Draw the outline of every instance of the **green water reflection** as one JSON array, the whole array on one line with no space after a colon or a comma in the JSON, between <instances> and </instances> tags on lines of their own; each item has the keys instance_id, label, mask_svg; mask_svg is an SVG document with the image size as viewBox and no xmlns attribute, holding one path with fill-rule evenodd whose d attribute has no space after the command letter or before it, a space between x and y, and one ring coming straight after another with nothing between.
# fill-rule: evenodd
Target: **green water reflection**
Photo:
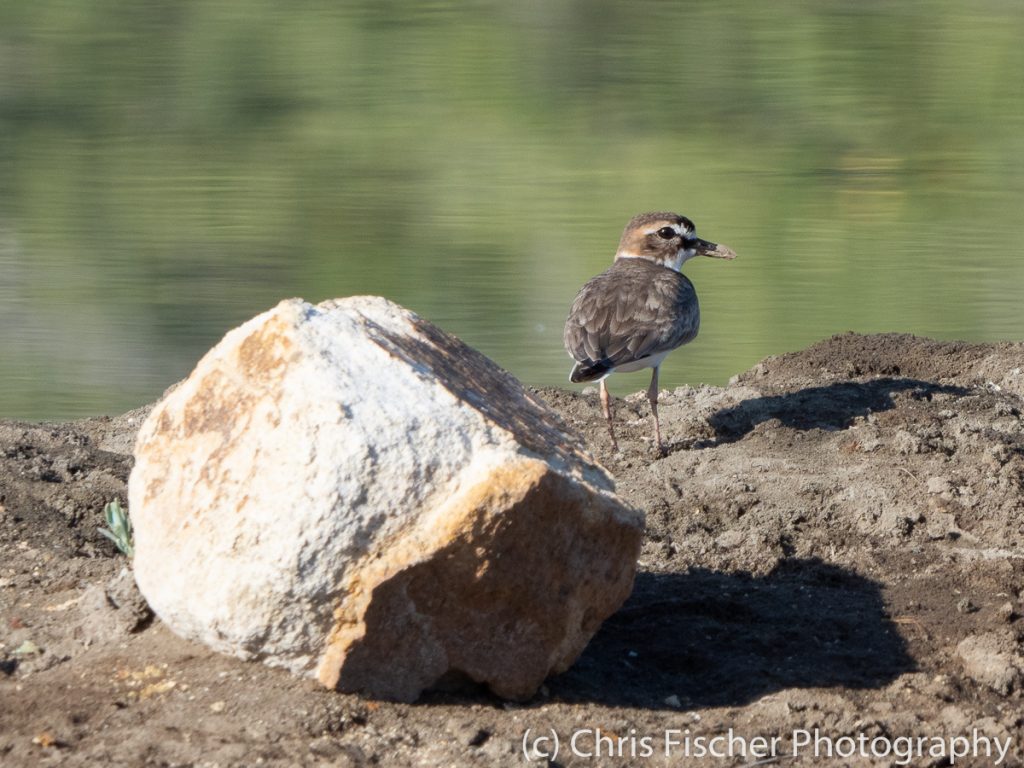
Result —
<instances>
[{"instance_id":1,"label":"green water reflection","mask_svg":"<svg viewBox=\"0 0 1024 768\"><path fill-rule=\"evenodd\" d=\"M944 338L991 340L1024 337L1024 45L1024 5L1008 2L564 2L164 2L5 0L0 18L0 416L52 418L123 410L156 397L231 326L293 294L312 300L358 293L385 294L454 332L531 384L565 384L570 362L560 346L563 318L579 284L606 266L625 220L640 210L674 208L696 220L700 234L732 245L741 259L687 264L703 303L702 336L663 367L663 384L720 382L764 357L840 331L907 331ZM646 385L642 372L611 382L618 394Z\"/></svg>"}]
</instances>

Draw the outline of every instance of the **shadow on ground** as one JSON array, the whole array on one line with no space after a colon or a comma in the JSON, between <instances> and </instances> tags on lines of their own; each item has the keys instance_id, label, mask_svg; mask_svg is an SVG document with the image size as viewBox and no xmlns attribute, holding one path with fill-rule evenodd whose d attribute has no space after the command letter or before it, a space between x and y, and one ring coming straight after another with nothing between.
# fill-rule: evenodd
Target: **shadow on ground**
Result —
<instances>
[{"instance_id":1,"label":"shadow on ground","mask_svg":"<svg viewBox=\"0 0 1024 768\"><path fill-rule=\"evenodd\" d=\"M739 706L777 690L795 687L823 687L878 688L915 667L902 638L886 614L878 583L817 559L789 560L764 577L718 573L700 569L683 574L639 574L633 595L622 609L605 623L574 667L548 683L552 696L565 700L598 702L606 705L669 708L665 698L677 696L682 707Z\"/></svg>"},{"instance_id":2,"label":"shadow on ground","mask_svg":"<svg viewBox=\"0 0 1024 768\"><path fill-rule=\"evenodd\" d=\"M938 393L963 396L971 390L962 387L945 385L909 378L883 378L866 382L842 382L820 387L811 387L780 395L747 399L733 407L721 410L708 419L717 436L712 445L737 441L762 423L776 418L787 427L802 430L819 429L834 430L847 428L854 418L894 408L893 395L907 391L912 398L929 400Z\"/></svg>"}]
</instances>

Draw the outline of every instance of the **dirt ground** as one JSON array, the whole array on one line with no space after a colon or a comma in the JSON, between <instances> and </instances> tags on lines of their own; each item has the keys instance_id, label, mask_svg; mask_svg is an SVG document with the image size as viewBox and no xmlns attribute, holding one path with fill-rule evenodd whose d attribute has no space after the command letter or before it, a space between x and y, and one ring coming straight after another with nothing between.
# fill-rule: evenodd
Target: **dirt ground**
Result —
<instances>
[{"instance_id":1,"label":"dirt ground","mask_svg":"<svg viewBox=\"0 0 1024 768\"><path fill-rule=\"evenodd\" d=\"M647 535L633 597L602 628L573 669L549 681L532 703L511 705L483 693L431 694L416 705L398 705L329 692L281 671L217 655L174 636L139 602L123 557L97 532L104 503L124 494L132 439L144 409L120 417L63 424L0 423L0 765L355 766L524 765L529 757L542 765L1023 765L1024 743L1024 345L943 343L901 335L860 336L847 333L793 354L767 359L723 388L686 386L662 395L661 416L669 454L655 458L645 397L639 394L615 401L622 454L612 455L595 392L540 391L618 478L620 495L647 512Z\"/></svg>"}]
</instances>

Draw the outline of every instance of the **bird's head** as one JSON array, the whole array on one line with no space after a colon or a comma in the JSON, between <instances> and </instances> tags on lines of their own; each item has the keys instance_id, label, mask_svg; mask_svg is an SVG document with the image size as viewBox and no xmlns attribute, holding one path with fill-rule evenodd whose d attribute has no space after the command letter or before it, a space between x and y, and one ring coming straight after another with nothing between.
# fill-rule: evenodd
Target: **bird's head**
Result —
<instances>
[{"instance_id":1,"label":"bird's head","mask_svg":"<svg viewBox=\"0 0 1024 768\"><path fill-rule=\"evenodd\" d=\"M624 231L614 259L631 258L645 259L678 271L684 262L695 256L706 256L725 259L736 259L736 253L728 247L698 238L692 221L678 214L665 212L639 214L631 219Z\"/></svg>"}]
</instances>

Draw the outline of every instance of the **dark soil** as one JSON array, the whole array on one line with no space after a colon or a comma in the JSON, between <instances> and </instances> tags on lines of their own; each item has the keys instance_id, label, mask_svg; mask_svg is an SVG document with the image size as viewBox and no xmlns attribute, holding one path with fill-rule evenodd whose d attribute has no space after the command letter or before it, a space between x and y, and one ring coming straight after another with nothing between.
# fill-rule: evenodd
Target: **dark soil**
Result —
<instances>
[{"instance_id":1,"label":"dark soil","mask_svg":"<svg viewBox=\"0 0 1024 768\"><path fill-rule=\"evenodd\" d=\"M943 343L901 335L848 335L761 363L723 388L680 388L663 396L660 412L669 455L655 457L647 402L642 392L614 402L622 454L612 454L595 390L540 392L618 478L620 495L646 511L648 531L634 595L602 628L573 669L549 681L532 703L511 706L485 694L430 694L417 705L397 705L329 692L284 672L224 657L175 637L139 603L123 558L98 532L103 504L124 495L132 438L145 409L121 417L62 424L0 423L0 765L367 765L524 765L523 737L556 733L561 740L557 765L753 764L756 757L642 756L642 736L661 741L666 728L702 735L781 736L784 765L890 765L896 758L789 756L786 750L793 729L817 729L832 739L972 736L1012 740L1004 765L1022 765L1024 751L1024 345ZM575 731L597 729L622 741L611 759L573 755L568 741ZM926 754L911 765L948 765L949 760ZM984 757L957 759L955 765L991 765ZM593 738L585 737L578 752L593 751Z\"/></svg>"}]
</instances>

